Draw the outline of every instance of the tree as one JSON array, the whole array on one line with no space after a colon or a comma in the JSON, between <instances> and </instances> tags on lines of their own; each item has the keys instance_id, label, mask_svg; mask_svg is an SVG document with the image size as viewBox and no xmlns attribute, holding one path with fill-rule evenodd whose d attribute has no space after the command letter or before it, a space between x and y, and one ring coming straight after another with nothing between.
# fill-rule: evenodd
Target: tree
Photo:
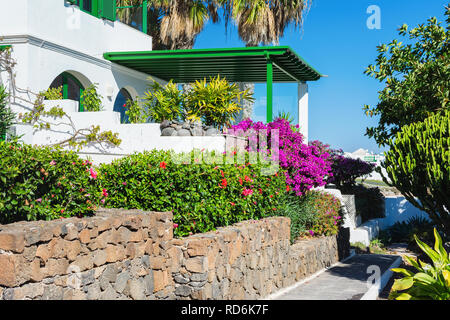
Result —
<instances>
[{"instance_id":1,"label":"tree","mask_svg":"<svg viewBox=\"0 0 450 320\"><path fill-rule=\"evenodd\" d=\"M426 212L440 230L450 236L450 109L431 116L423 121L404 126L396 135L395 139L389 139L390 150L386 154L386 158L382 166L386 169L389 179L383 178L386 183L397 188L413 205ZM377 171L382 173L378 167Z\"/></svg>"},{"instance_id":2,"label":"tree","mask_svg":"<svg viewBox=\"0 0 450 320\"><path fill-rule=\"evenodd\" d=\"M211 18L213 22L217 22L219 17L217 11L221 4L225 0L193 0L189 1L181 0L149 0L147 9L148 17L148 30L153 39L153 50L180 49L191 49L194 45L195 40L197 36L203 29L207 21ZM143 0L118 0L118 6L137 6L134 8L120 9L119 14L120 20L126 23L130 23L133 15L139 10L138 6L143 4Z\"/></svg>"},{"instance_id":3,"label":"tree","mask_svg":"<svg viewBox=\"0 0 450 320\"><path fill-rule=\"evenodd\" d=\"M224 5L227 13L226 20L231 16L237 25L240 38L245 42L247 47L253 47L259 45L278 44L281 37L282 37L287 26L293 23L296 28L300 29L302 25L304 14L309 6L309 0L229 0ZM243 104L243 118L249 118L253 110L253 102L248 102ZM243 83L241 89L254 93L254 84L247 83Z\"/></svg>"},{"instance_id":4,"label":"tree","mask_svg":"<svg viewBox=\"0 0 450 320\"><path fill-rule=\"evenodd\" d=\"M379 92L380 102L374 107L365 105L364 110L369 117L380 117L378 126L367 128L367 136L375 139L380 146L384 146L404 125L423 120L435 112L440 112L450 107L450 47L449 43L450 35L450 6L448 6L445 13L447 26L445 28L435 17L429 19L427 24L423 24L413 29L409 30L406 24L399 29L399 35L410 40L407 44L394 39L391 43L381 45L376 48L379 54L376 60L376 65L370 65L364 73L387 85Z\"/></svg>"}]
</instances>

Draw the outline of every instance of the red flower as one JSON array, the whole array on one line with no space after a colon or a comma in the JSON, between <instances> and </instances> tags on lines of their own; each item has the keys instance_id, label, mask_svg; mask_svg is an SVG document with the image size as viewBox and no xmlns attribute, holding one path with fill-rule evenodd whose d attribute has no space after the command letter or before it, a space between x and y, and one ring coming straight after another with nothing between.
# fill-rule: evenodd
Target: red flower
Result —
<instances>
[{"instance_id":1,"label":"red flower","mask_svg":"<svg viewBox=\"0 0 450 320\"><path fill-rule=\"evenodd\" d=\"M286 186L286 191L289 192L291 190L289 185Z\"/></svg>"},{"instance_id":2,"label":"red flower","mask_svg":"<svg viewBox=\"0 0 450 320\"><path fill-rule=\"evenodd\" d=\"M98 172L94 171L91 167L90 170L90 174L91 178L95 179L93 180L97 179L98 174L96 173Z\"/></svg>"},{"instance_id":3,"label":"red flower","mask_svg":"<svg viewBox=\"0 0 450 320\"><path fill-rule=\"evenodd\" d=\"M167 167L167 163L163 161L163 162L160 163L160 168L162 169L166 169Z\"/></svg>"},{"instance_id":4,"label":"red flower","mask_svg":"<svg viewBox=\"0 0 450 320\"><path fill-rule=\"evenodd\" d=\"M222 179L221 188L226 188L227 186L227 180L226 179Z\"/></svg>"},{"instance_id":5,"label":"red flower","mask_svg":"<svg viewBox=\"0 0 450 320\"><path fill-rule=\"evenodd\" d=\"M244 191L243 189L242 195L247 196L248 196L253 194L253 190L251 189L244 188Z\"/></svg>"},{"instance_id":6,"label":"red flower","mask_svg":"<svg viewBox=\"0 0 450 320\"><path fill-rule=\"evenodd\" d=\"M253 181L250 177L246 176L245 177L245 181L248 182L253 182Z\"/></svg>"},{"instance_id":7,"label":"red flower","mask_svg":"<svg viewBox=\"0 0 450 320\"><path fill-rule=\"evenodd\" d=\"M173 226L174 229L176 229L180 226L178 224L174 223Z\"/></svg>"},{"instance_id":8,"label":"red flower","mask_svg":"<svg viewBox=\"0 0 450 320\"><path fill-rule=\"evenodd\" d=\"M102 190L102 194L104 197L108 197L108 194L106 189L104 189Z\"/></svg>"},{"instance_id":9,"label":"red flower","mask_svg":"<svg viewBox=\"0 0 450 320\"><path fill-rule=\"evenodd\" d=\"M259 193L262 194L263 192L261 188L259 188Z\"/></svg>"},{"instance_id":10,"label":"red flower","mask_svg":"<svg viewBox=\"0 0 450 320\"><path fill-rule=\"evenodd\" d=\"M234 206L236 205L234 202L230 202L231 205Z\"/></svg>"},{"instance_id":11,"label":"red flower","mask_svg":"<svg viewBox=\"0 0 450 320\"><path fill-rule=\"evenodd\" d=\"M239 182L242 186L243 185L243 181L242 178L239 178Z\"/></svg>"},{"instance_id":12,"label":"red flower","mask_svg":"<svg viewBox=\"0 0 450 320\"><path fill-rule=\"evenodd\" d=\"M222 176L223 177L224 177L224 173L221 169L220 172Z\"/></svg>"}]
</instances>

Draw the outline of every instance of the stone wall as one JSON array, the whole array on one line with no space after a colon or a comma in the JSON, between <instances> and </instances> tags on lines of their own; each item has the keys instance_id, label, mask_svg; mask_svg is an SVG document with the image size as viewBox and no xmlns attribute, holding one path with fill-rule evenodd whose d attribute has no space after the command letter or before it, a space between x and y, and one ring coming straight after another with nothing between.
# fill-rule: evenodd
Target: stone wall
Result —
<instances>
[{"instance_id":1,"label":"stone wall","mask_svg":"<svg viewBox=\"0 0 450 320\"><path fill-rule=\"evenodd\" d=\"M46 222L24 222L0 226L0 299L49 299L53 300L139 299L256 299L264 297L296 282L338 261L338 237L326 237L289 244L290 222L288 218L277 217L256 221L248 221L215 231L179 239L173 238L173 228L172 213L160 213L135 211L101 210L96 217L79 219L75 218Z\"/></svg>"}]
</instances>

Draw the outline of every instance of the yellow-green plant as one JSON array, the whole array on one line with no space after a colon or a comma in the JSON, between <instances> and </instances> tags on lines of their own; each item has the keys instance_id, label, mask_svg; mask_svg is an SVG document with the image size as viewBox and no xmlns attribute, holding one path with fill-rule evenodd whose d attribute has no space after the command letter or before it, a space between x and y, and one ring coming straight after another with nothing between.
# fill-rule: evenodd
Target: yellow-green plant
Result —
<instances>
[{"instance_id":1,"label":"yellow-green plant","mask_svg":"<svg viewBox=\"0 0 450 320\"><path fill-rule=\"evenodd\" d=\"M450 300L450 256L443 247L442 239L436 229L434 229L435 241L434 250L415 236L415 239L418 245L423 251L432 261L432 265L425 263L419 259L418 261L405 255L405 259L419 271L417 273L401 268L395 268L391 271L402 274L406 277L395 281L388 299L395 300Z\"/></svg>"},{"instance_id":2,"label":"yellow-green plant","mask_svg":"<svg viewBox=\"0 0 450 320\"><path fill-rule=\"evenodd\" d=\"M62 90L62 86L61 86L57 88L50 88L46 90L46 91L42 93L46 100L62 100L63 98Z\"/></svg>"},{"instance_id":3,"label":"yellow-green plant","mask_svg":"<svg viewBox=\"0 0 450 320\"><path fill-rule=\"evenodd\" d=\"M103 108L102 103L102 98L103 98L97 91L97 84L92 84L84 90L80 98L80 102L82 105L85 111L91 112L95 112L102 111Z\"/></svg>"},{"instance_id":4,"label":"yellow-green plant","mask_svg":"<svg viewBox=\"0 0 450 320\"><path fill-rule=\"evenodd\" d=\"M184 104L185 113L188 120L202 120L206 125L221 128L224 126L230 126L242 108L240 104L241 100L254 101L253 97L248 90L240 91L238 86L229 82L224 78L218 77L211 77L209 82L205 79L196 82L192 84L192 89L186 93Z\"/></svg>"},{"instance_id":5,"label":"yellow-green plant","mask_svg":"<svg viewBox=\"0 0 450 320\"><path fill-rule=\"evenodd\" d=\"M128 122L134 124L142 123L146 123L149 117L149 116L144 107L140 102L138 98L134 100L127 100L125 107L126 109L125 114L126 114L128 118Z\"/></svg>"},{"instance_id":6,"label":"yellow-green plant","mask_svg":"<svg viewBox=\"0 0 450 320\"><path fill-rule=\"evenodd\" d=\"M164 86L150 78L152 82L148 90L143 97L144 107L140 110L141 116L138 117L149 117L156 122L161 122L165 120L178 120L181 116L181 110L183 99L183 94L182 92L172 80Z\"/></svg>"}]
</instances>

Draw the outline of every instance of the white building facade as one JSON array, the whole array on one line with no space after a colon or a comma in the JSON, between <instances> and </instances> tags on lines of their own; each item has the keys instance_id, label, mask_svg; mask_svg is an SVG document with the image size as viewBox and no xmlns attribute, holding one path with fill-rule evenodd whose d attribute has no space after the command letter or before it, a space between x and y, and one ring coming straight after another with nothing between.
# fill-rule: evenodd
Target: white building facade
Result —
<instances>
[{"instance_id":1,"label":"white building facade","mask_svg":"<svg viewBox=\"0 0 450 320\"><path fill-rule=\"evenodd\" d=\"M139 51L152 51L152 37L115 19L115 5L113 15L108 5L114 2L107 0L80 0L76 1L50 0L0 0L0 46L8 46L15 61L14 73L15 88L12 88L10 76L5 70L0 70L0 83L9 88L11 95L11 108L18 115L31 111L33 95L53 87L63 86L63 100L45 101L46 109L56 105L63 108L78 129L99 125L102 131L110 130L118 134L123 143L118 147L110 147L106 149L91 145L84 148L80 154L92 159L96 162L108 162L115 158L137 152L153 149L172 149L179 152L199 148L223 150L224 137L161 137L159 124L125 124L122 120L125 111L123 106L127 99L133 99L144 94L148 87L148 75L113 63L102 58L105 52ZM73 132L73 127L61 125L53 127L49 130L36 130L31 125L19 124L14 127L15 134L21 136L24 143L42 145L51 145L68 138ZM81 91L93 84L97 85L97 92L102 98L103 111L99 112L82 112L83 108L79 103Z\"/></svg>"}]
</instances>

